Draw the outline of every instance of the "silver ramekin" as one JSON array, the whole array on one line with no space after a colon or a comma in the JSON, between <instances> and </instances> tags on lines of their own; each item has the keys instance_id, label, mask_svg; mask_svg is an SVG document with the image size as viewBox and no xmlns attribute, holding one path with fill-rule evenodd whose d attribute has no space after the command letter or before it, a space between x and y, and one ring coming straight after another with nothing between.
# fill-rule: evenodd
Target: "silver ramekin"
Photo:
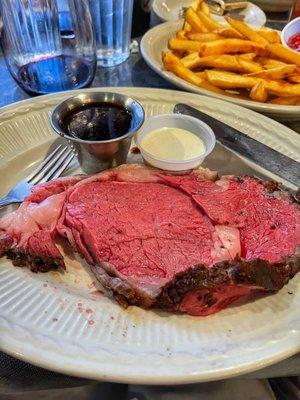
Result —
<instances>
[{"instance_id":1,"label":"silver ramekin","mask_svg":"<svg viewBox=\"0 0 300 400\"><path fill-rule=\"evenodd\" d=\"M62 137L66 139L77 156L82 169L85 173L90 174L98 172L125 163L129 150L132 137L142 125L144 121L144 110L140 103L125 95L108 92L93 92L89 93L83 93L72 97L58 104L53 111L50 118L50 122L53 129ZM104 102L113 103L126 107L131 112L132 116L131 126L128 132L122 136L114 139L102 141L92 141L84 140L70 136L63 128L63 123L65 116L76 109L89 104L102 103Z\"/></svg>"}]
</instances>

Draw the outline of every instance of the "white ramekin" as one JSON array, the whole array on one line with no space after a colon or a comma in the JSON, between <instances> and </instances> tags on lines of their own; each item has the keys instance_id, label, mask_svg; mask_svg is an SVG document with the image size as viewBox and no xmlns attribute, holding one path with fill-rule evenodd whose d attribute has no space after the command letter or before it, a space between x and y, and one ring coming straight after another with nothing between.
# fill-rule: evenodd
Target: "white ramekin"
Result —
<instances>
[{"instance_id":1,"label":"white ramekin","mask_svg":"<svg viewBox=\"0 0 300 400\"><path fill-rule=\"evenodd\" d=\"M300 33L300 17L299 17L290 21L284 28L281 33L281 41L284 46L287 47L298 54L299 54L299 52L295 50L292 49L288 44L288 40L294 35L298 33Z\"/></svg>"},{"instance_id":2,"label":"white ramekin","mask_svg":"<svg viewBox=\"0 0 300 400\"><path fill-rule=\"evenodd\" d=\"M153 166L164 170L173 171L183 171L192 169L198 167L212 151L215 145L216 141L214 133L208 125L202 121L193 117L180 114L163 114L147 118L141 128L136 135L136 143L145 162ZM148 134L153 131L165 127L170 127L184 129L197 135L204 143L206 151L195 158L184 160L167 160L154 155L144 150L141 144L142 139Z\"/></svg>"}]
</instances>

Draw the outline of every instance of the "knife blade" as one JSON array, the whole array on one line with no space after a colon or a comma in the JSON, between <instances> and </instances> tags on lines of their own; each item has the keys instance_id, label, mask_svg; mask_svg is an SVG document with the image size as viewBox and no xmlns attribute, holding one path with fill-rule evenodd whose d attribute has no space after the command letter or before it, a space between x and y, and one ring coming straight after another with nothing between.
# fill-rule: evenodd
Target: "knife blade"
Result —
<instances>
[{"instance_id":1,"label":"knife blade","mask_svg":"<svg viewBox=\"0 0 300 400\"><path fill-rule=\"evenodd\" d=\"M173 112L176 113L188 115L200 119L212 128L215 134L217 141L230 150L244 157L269 171L282 178L292 183L298 187L300 186L300 163L260 142L224 123L205 113L185 104L179 103L175 105Z\"/></svg>"}]
</instances>

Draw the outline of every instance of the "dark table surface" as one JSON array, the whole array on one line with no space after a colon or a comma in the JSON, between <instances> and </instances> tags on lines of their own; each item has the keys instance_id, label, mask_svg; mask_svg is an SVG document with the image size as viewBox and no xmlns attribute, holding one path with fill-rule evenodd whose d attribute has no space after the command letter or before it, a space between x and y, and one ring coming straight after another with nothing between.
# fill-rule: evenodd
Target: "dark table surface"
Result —
<instances>
[{"instance_id":1,"label":"dark table surface","mask_svg":"<svg viewBox=\"0 0 300 400\"><path fill-rule=\"evenodd\" d=\"M1 393L7 393L12 390L13 392L18 391L39 390L49 388L72 387L90 383L89 381L65 376L41 369L22 362L13 358L0 353L0 400L8 397L2 397ZM174 85L168 83L149 68L142 58L138 51L132 54L127 61L115 67L107 68L98 68L93 82L91 87L117 86L148 87L154 88L177 89ZM11 76L6 66L5 61L0 52L0 107L5 106L18 101L31 97L19 87ZM295 375L295 371L300 371L300 357L294 356L287 362L280 363L273 367L268 368L255 374L251 374L247 377L259 378L263 378L271 376L280 376L283 370L285 375ZM284 23L281 21L269 21L269 26L280 29ZM114 397L116 399L121 399L122 385L120 385L119 389L113 388L115 395L120 391L120 396ZM104 387L104 393L109 392L110 387ZM110 399L109 395L100 398ZM189 397L183 397L181 398L188 399Z\"/></svg>"}]
</instances>

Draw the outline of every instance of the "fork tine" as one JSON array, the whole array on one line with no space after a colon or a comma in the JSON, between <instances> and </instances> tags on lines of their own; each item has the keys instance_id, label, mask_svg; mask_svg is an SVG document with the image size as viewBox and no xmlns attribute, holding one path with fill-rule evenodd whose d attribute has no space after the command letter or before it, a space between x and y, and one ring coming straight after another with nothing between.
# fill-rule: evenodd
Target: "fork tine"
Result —
<instances>
[{"instance_id":1,"label":"fork tine","mask_svg":"<svg viewBox=\"0 0 300 400\"><path fill-rule=\"evenodd\" d=\"M69 148L68 151L63 154L51 168L46 171L46 175L45 173L36 183L44 183L51 179L57 172L57 171L61 169L67 161L72 152L71 148L70 150ZM65 168L64 166L63 171Z\"/></svg>"},{"instance_id":2,"label":"fork tine","mask_svg":"<svg viewBox=\"0 0 300 400\"><path fill-rule=\"evenodd\" d=\"M53 152L49 154L45 160L40 164L39 165L36 169L25 178L26 181L29 182L38 174L39 174L44 167L52 158L58 151L62 146L62 144L58 146Z\"/></svg>"},{"instance_id":3,"label":"fork tine","mask_svg":"<svg viewBox=\"0 0 300 400\"><path fill-rule=\"evenodd\" d=\"M69 150L70 149L66 146L61 150L53 157L47 162L41 170L34 178L30 180L30 183L34 184L34 185L40 182L49 171L58 163L62 156L64 156Z\"/></svg>"},{"instance_id":4,"label":"fork tine","mask_svg":"<svg viewBox=\"0 0 300 400\"><path fill-rule=\"evenodd\" d=\"M51 179L55 179L59 177L64 171L66 169L73 159L75 155L73 152L67 157L66 161L61 165L61 166L53 175L51 178Z\"/></svg>"}]
</instances>

